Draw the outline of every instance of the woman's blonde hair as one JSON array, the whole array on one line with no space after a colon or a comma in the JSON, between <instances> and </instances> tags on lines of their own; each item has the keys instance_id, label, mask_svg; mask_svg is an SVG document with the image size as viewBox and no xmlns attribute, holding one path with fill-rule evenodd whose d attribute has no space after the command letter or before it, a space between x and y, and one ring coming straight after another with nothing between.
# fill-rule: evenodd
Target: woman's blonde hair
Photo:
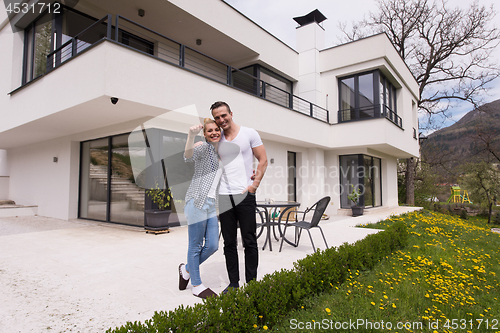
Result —
<instances>
[{"instance_id":1,"label":"woman's blonde hair","mask_svg":"<svg viewBox=\"0 0 500 333\"><path fill-rule=\"evenodd\" d=\"M205 133L206 129L206 126L211 123L216 124L217 127L220 128L218 124L212 119L208 117L204 119L203 129L203 133Z\"/></svg>"}]
</instances>

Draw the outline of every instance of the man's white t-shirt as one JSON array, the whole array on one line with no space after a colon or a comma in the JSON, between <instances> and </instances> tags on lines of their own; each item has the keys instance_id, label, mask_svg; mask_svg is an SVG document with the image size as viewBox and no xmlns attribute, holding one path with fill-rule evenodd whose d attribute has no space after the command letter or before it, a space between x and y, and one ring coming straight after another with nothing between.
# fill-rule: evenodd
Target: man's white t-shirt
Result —
<instances>
[{"instance_id":1,"label":"man's white t-shirt","mask_svg":"<svg viewBox=\"0 0 500 333\"><path fill-rule=\"evenodd\" d=\"M219 190L219 194L227 195L230 194L239 194L244 192L253 182L251 179L253 172L253 167L254 157L252 149L263 144L259 134L254 129L241 126L239 131L235 138L231 141L226 140L223 132L221 138L219 145L218 152L224 167L224 171L222 176Z\"/></svg>"}]
</instances>

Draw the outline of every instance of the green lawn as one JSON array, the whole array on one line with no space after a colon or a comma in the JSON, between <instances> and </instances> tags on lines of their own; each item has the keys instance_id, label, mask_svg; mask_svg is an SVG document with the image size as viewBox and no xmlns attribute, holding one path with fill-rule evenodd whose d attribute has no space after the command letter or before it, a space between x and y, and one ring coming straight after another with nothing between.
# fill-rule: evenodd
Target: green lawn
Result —
<instances>
[{"instance_id":1,"label":"green lawn","mask_svg":"<svg viewBox=\"0 0 500 333\"><path fill-rule=\"evenodd\" d=\"M332 285L331 292L306 299L301 309L291 312L288 317L271 329L283 332L297 331L332 332L500 332L500 295L498 279L500 275L500 234L491 232L484 220L477 218L464 219L427 211L422 211L394 217L376 224L362 227L383 228L397 221L406 223L410 234L408 246L381 261L372 271L351 271L348 280L340 285ZM268 330L267 326L263 324L255 330Z\"/></svg>"}]
</instances>

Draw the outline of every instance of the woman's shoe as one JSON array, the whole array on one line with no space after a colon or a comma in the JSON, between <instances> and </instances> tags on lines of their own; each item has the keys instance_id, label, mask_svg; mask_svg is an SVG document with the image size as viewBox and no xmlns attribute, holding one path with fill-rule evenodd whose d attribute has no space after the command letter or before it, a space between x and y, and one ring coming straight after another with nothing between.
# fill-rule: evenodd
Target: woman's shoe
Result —
<instances>
[{"instance_id":1,"label":"woman's shoe","mask_svg":"<svg viewBox=\"0 0 500 333\"><path fill-rule=\"evenodd\" d=\"M209 288L207 288L200 293L196 295L195 293L194 295L200 298L205 299L209 297L213 297L218 295Z\"/></svg>"},{"instance_id":2,"label":"woman's shoe","mask_svg":"<svg viewBox=\"0 0 500 333\"><path fill-rule=\"evenodd\" d=\"M179 266L179 290L185 290L189 282L189 277L188 279L184 279L182 272L182 266L186 264L182 263Z\"/></svg>"}]
</instances>

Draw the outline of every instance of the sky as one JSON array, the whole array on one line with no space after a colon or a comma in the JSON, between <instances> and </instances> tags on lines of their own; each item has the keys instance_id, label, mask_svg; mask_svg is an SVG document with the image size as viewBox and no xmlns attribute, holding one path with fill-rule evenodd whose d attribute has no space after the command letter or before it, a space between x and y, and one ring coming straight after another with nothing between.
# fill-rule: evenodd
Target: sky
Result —
<instances>
[{"instance_id":1,"label":"sky","mask_svg":"<svg viewBox=\"0 0 500 333\"><path fill-rule=\"evenodd\" d=\"M325 30L325 48L339 44L342 33L338 27L339 22L343 22L349 25L353 22L360 21L371 12L375 12L377 8L375 0L347 0L342 1L322 0L223 0L286 44L295 49L296 43L296 31L297 24L292 17L303 16L317 8L327 19L321 24ZM468 103L461 103L451 110L451 119L444 120L443 127L449 126L460 119L463 115L472 110L472 106ZM491 85L489 96L484 96L484 102L489 102L500 99L500 79L496 79ZM447 2L450 6L466 8L474 1L470 0L455 0ZM500 4L494 6L496 13L493 24L500 29ZM489 6L494 4L494 0L478 0L480 5ZM500 45L493 56L500 65Z\"/></svg>"}]
</instances>

